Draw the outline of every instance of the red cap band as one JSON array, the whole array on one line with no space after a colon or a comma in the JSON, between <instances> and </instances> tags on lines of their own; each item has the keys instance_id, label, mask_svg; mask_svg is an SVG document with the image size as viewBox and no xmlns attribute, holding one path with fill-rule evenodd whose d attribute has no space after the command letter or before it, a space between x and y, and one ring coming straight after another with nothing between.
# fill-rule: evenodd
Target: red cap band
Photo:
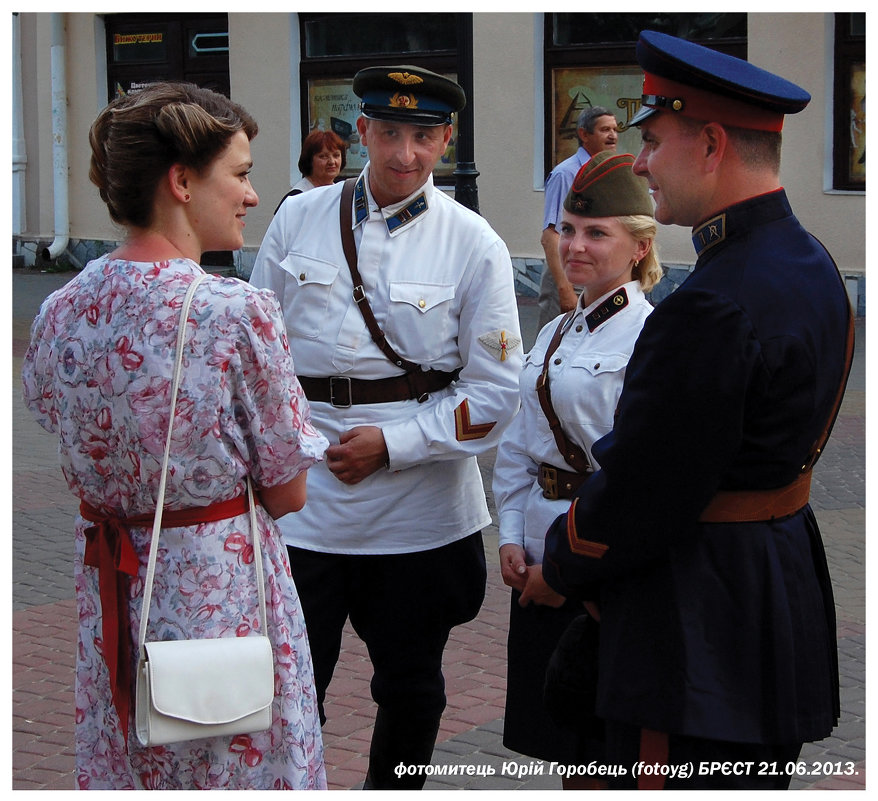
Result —
<instances>
[{"instance_id":1,"label":"red cap band","mask_svg":"<svg viewBox=\"0 0 878 801\"><path fill-rule=\"evenodd\" d=\"M688 117L711 122L711 121L734 127L778 132L782 130L784 114L764 109L708 91L703 90L649 73L645 73L643 88L643 105Z\"/></svg>"}]
</instances>

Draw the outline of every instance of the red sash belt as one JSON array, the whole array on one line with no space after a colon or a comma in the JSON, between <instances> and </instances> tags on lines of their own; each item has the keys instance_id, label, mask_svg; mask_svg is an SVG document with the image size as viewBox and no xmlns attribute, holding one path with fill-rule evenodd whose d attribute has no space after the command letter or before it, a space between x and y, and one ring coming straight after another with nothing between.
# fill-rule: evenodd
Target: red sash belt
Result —
<instances>
[{"instance_id":1,"label":"red sash belt","mask_svg":"<svg viewBox=\"0 0 878 801\"><path fill-rule=\"evenodd\" d=\"M130 655L132 642L128 608L128 576L137 576L140 561L130 540L129 531L131 527L152 527L155 514L146 514L123 518L102 512L83 500L80 505L80 514L86 521L96 524L85 529L86 542L84 556L84 565L98 568L99 588L102 616L103 655L108 668L113 702L116 707L126 744L127 740L132 676ZM201 507L164 511L162 515L162 528L173 528L212 522L237 516L249 511L246 493L236 498Z\"/></svg>"}]
</instances>

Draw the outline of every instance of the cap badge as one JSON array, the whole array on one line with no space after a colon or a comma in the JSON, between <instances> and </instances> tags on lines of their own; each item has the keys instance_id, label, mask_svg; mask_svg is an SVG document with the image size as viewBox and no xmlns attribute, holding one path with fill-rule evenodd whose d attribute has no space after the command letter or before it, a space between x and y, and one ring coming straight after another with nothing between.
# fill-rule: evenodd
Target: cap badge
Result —
<instances>
[{"instance_id":1,"label":"cap badge","mask_svg":"<svg viewBox=\"0 0 878 801\"><path fill-rule=\"evenodd\" d=\"M393 72L388 74L388 77L400 84L407 85L421 84L425 81L420 76L414 75L408 72Z\"/></svg>"},{"instance_id":2,"label":"cap badge","mask_svg":"<svg viewBox=\"0 0 878 801\"><path fill-rule=\"evenodd\" d=\"M389 106L395 108L418 109L418 99L412 94L405 95L403 94L397 93L389 98Z\"/></svg>"}]
</instances>

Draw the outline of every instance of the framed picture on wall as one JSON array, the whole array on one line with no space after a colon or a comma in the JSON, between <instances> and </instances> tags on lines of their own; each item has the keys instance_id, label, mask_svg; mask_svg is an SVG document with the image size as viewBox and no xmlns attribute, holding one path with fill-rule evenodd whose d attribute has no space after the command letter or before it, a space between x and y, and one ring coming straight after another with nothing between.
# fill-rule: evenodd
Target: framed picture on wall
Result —
<instances>
[{"instance_id":1,"label":"framed picture on wall","mask_svg":"<svg viewBox=\"0 0 878 801\"><path fill-rule=\"evenodd\" d=\"M574 153L578 146L576 130L578 116L586 108L598 106L605 107L616 116L619 132L618 152L629 152L636 155L640 149L640 130L629 128L628 123L641 106L643 72L638 66L612 66L608 67L583 67L557 68L552 71L551 146L552 167Z\"/></svg>"},{"instance_id":2,"label":"framed picture on wall","mask_svg":"<svg viewBox=\"0 0 878 801\"><path fill-rule=\"evenodd\" d=\"M849 79L850 105L848 110L850 123L849 129L850 137L846 183L853 185L859 185L865 189L866 173L866 67L864 61L850 64Z\"/></svg>"},{"instance_id":3,"label":"framed picture on wall","mask_svg":"<svg viewBox=\"0 0 878 801\"><path fill-rule=\"evenodd\" d=\"M866 26L865 13L839 13L834 15L835 26L833 128L833 189L866 192L866 55L865 48Z\"/></svg>"}]
</instances>

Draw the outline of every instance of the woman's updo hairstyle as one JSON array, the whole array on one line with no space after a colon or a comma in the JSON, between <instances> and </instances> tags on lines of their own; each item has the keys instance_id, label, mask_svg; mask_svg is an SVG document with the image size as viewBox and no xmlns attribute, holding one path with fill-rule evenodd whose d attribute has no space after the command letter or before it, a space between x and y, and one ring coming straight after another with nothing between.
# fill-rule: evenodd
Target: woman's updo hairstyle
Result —
<instances>
[{"instance_id":1,"label":"woman's updo hairstyle","mask_svg":"<svg viewBox=\"0 0 878 801\"><path fill-rule=\"evenodd\" d=\"M134 94L116 98L99 115L91 127L89 137L92 152L89 178L97 186L113 220L119 224L146 227L151 223L156 187L173 164L180 164L201 172L224 150L235 133L242 130L251 141L258 131L258 125L245 109L219 93L187 83L156 83Z\"/></svg>"}]
</instances>

